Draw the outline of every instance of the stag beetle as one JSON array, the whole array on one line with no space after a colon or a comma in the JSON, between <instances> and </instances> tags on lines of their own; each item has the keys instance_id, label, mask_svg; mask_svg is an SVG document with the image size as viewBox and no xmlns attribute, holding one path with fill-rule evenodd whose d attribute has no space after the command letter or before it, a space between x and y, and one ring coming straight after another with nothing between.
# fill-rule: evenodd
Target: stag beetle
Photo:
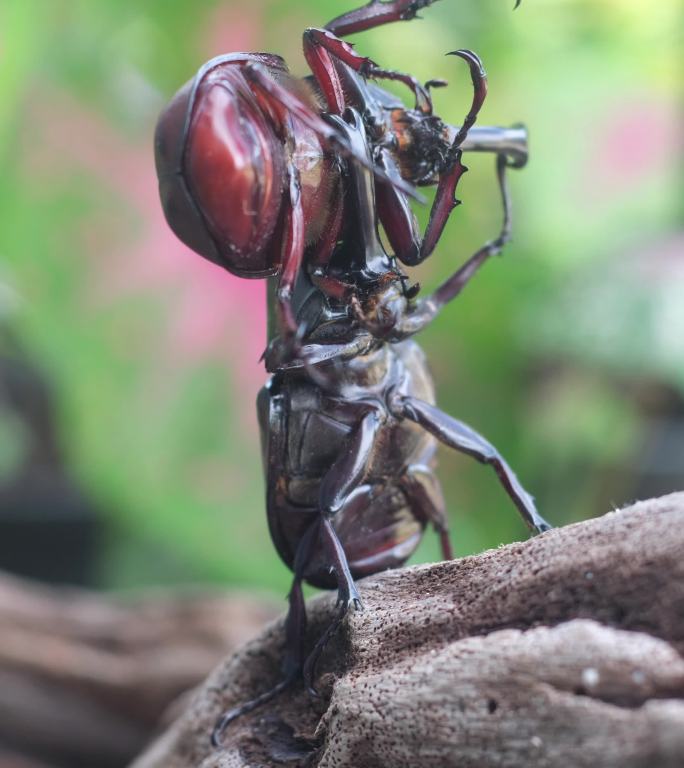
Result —
<instances>
[{"instance_id":1,"label":"stag beetle","mask_svg":"<svg viewBox=\"0 0 684 768\"><path fill-rule=\"evenodd\" d=\"M428 523L439 533L444 559L452 556L442 493L434 472L434 456L439 442L490 465L531 531L538 533L550 528L498 451L468 426L438 410L424 355L412 338L455 298L488 257L499 253L510 236L510 205L505 169L526 163L525 129L472 128L486 94L486 76L478 56L467 50L454 51L469 64L474 97L462 127L450 127L434 114L429 89L446 83L434 80L423 86L410 75L384 70L338 37L411 17L434 0L372 0L367 5L336 18L323 29L308 29L304 36L304 50L314 78L294 81L281 58L270 54L232 54L212 60L177 94L160 118L156 134L156 155L161 197L167 220L180 238L199 253L241 277L276 277L269 285L269 342L264 358L271 378L257 399L267 493L267 513L271 537L282 559L294 573L286 622L286 652L282 682L260 696L220 716L211 739L216 746L229 722L269 700L301 675L312 692L317 659L351 605L362 606L353 579L403 564L415 549ZM411 286L399 262L412 267L431 255L456 204L455 190L464 172L463 150L494 151L504 216L499 236L482 247L432 294L418 300L419 285ZM338 611L308 656L304 652L306 616L302 582L338 590ZM421 237L407 199L415 185L438 185L426 231ZM416 102L411 110L367 78L397 80L410 87ZM381 225L392 253L385 248L378 232Z\"/></svg>"}]
</instances>

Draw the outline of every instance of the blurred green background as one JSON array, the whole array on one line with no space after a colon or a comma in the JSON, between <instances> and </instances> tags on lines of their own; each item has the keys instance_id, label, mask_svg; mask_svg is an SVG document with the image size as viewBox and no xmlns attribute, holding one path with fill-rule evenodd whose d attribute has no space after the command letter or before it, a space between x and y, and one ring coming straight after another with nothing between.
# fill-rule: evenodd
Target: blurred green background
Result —
<instances>
[{"instance_id":1,"label":"blurred green background","mask_svg":"<svg viewBox=\"0 0 684 768\"><path fill-rule=\"evenodd\" d=\"M94 521L93 560L78 579L107 589L192 580L256 586L285 593L290 577L271 546L266 527L254 400L265 376L258 362L265 338L264 284L239 280L186 250L166 227L157 198L151 131L165 101L212 55L234 50L266 50L284 55L294 73L306 74L300 34L354 6L347 0L1 0L0 15L0 311L4 378L0 384L0 523L11 527L36 518L28 543L8 547L15 553L34 548L41 563L60 556L61 544L39 524L70 504ZM451 87L436 94L437 111L448 121L459 124L471 99L466 67L443 53L465 46L479 52L488 70L491 92L479 119L481 124L527 123L531 137L531 163L512 177L516 239L420 339L432 363L441 408L473 425L497 445L538 500L542 513L557 526L603 513L614 506L684 487L684 244L681 191L681 4L675 0L528 0L514 13L508 0L441 0L414 21L353 36L356 47L387 67L408 70L421 79L447 77ZM440 465L458 554L472 553L527 535L491 470L443 450ZM497 230L500 217L492 158L476 157L459 190L464 204L456 211L435 254L417 273L425 288L433 287ZM437 559L436 538L428 533L417 560Z\"/></svg>"}]
</instances>

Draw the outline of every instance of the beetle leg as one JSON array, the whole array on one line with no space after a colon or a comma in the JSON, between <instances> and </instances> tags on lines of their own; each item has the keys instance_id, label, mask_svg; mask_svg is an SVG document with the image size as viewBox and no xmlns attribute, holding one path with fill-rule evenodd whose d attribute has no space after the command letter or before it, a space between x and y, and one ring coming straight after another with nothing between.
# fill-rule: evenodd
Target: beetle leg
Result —
<instances>
[{"instance_id":1,"label":"beetle leg","mask_svg":"<svg viewBox=\"0 0 684 768\"><path fill-rule=\"evenodd\" d=\"M305 369L307 374L316 385L325 392L333 394L339 391L340 380L338 364L367 353L376 345L374 337L369 333L360 330L350 341L341 343L327 343L305 344L298 349L296 357L288 360L280 338L274 340L265 351L264 356L266 370L270 373L288 370Z\"/></svg>"},{"instance_id":2,"label":"beetle leg","mask_svg":"<svg viewBox=\"0 0 684 768\"><path fill-rule=\"evenodd\" d=\"M434 406L414 397L395 395L391 403L393 413L399 418L404 417L418 424L444 444L458 451L468 454L482 463L492 466L505 490L519 511L528 527L535 533L540 533L552 528L537 512L533 499L523 487L510 467L494 447L486 440L465 424L446 414Z\"/></svg>"},{"instance_id":3,"label":"beetle leg","mask_svg":"<svg viewBox=\"0 0 684 768\"><path fill-rule=\"evenodd\" d=\"M343 14L326 24L326 29L339 36L344 36L373 28L396 21L406 21L415 18L420 10L431 5L436 0L393 0L384 2L380 0L371 0L366 5Z\"/></svg>"},{"instance_id":4,"label":"beetle leg","mask_svg":"<svg viewBox=\"0 0 684 768\"><path fill-rule=\"evenodd\" d=\"M497 237L484 245L463 264L460 268L429 296L422 299L397 323L393 336L394 340L406 338L416 333L429 324L443 307L458 296L468 282L489 257L499 254L511 237L511 202L506 177L506 169L510 160L502 154L497 156L497 175L504 215L501 229Z\"/></svg>"},{"instance_id":5,"label":"beetle leg","mask_svg":"<svg viewBox=\"0 0 684 768\"><path fill-rule=\"evenodd\" d=\"M250 712L271 700L281 693L297 679L302 669L303 653L303 644L307 621L305 603L302 588L302 583L307 565L318 534L319 521L315 521L305 532L298 545L293 568L294 576L292 587L288 597L289 608L285 623L286 639L286 652L283 664L283 679L269 690L247 702L224 712L217 720L211 735L211 742L214 747L222 747L222 735L229 724L239 717Z\"/></svg>"},{"instance_id":6,"label":"beetle leg","mask_svg":"<svg viewBox=\"0 0 684 768\"><path fill-rule=\"evenodd\" d=\"M320 490L321 536L338 581L338 608L334 618L304 663L304 679L306 687L316 696L313 682L317 661L332 636L338 628L351 605L361 609L362 603L350 571L346 555L332 523L334 516L344 505L352 491L362 482L375 447L377 435L382 423L379 410L373 408L366 413L349 437L346 448L328 471L323 479Z\"/></svg>"},{"instance_id":7,"label":"beetle leg","mask_svg":"<svg viewBox=\"0 0 684 768\"><path fill-rule=\"evenodd\" d=\"M345 612L352 606L359 609L363 607L361 599L350 571L348 561L342 545L330 520L327 516L323 517L321 531L326 548L330 556L338 581L338 603L343 607Z\"/></svg>"},{"instance_id":8,"label":"beetle leg","mask_svg":"<svg viewBox=\"0 0 684 768\"><path fill-rule=\"evenodd\" d=\"M428 224L421 238L417 223L408 203L397 190L381 182L377 184L379 217L392 247L398 259L410 266L416 266L426 259L434 250L452 211L460 202L455 195L458 182L467 169L461 162L462 151L461 147L475 121L486 95L486 75L479 57L471 51L459 50L452 53L464 59L468 64L473 85L473 97L470 109L461 127L457 132L450 146L444 167L440 174L436 193L430 212ZM390 153L386 150L381 153L380 163L391 178L400 177L399 170Z\"/></svg>"},{"instance_id":9,"label":"beetle leg","mask_svg":"<svg viewBox=\"0 0 684 768\"><path fill-rule=\"evenodd\" d=\"M445 509L445 503L441 488L436 476L429 466L417 464L409 466L404 475L399 481L399 485L404 491L410 503L413 513L419 520L432 523L439 537L443 560L453 559L453 552L449 535L448 522Z\"/></svg>"},{"instance_id":10,"label":"beetle leg","mask_svg":"<svg viewBox=\"0 0 684 768\"><path fill-rule=\"evenodd\" d=\"M335 615L307 658L304 663L303 674L304 685L311 695L319 696L313 684L317 663L323 651L341 624L349 609L352 605L358 609L362 609L363 605L349 568L346 554L329 518L324 516L322 522L321 532L326 548L330 555L338 580L338 602Z\"/></svg>"},{"instance_id":11,"label":"beetle leg","mask_svg":"<svg viewBox=\"0 0 684 768\"><path fill-rule=\"evenodd\" d=\"M417 17L420 10L433 4L437 0L371 0L366 5L343 14L326 24L326 28L340 37L374 28L391 22L412 20ZM521 0L515 0L514 9L520 5Z\"/></svg>"},{"instance_id":12,"label":"beetle leg","mask_svg":"<svg viewBox=\"0 0 684 768\"><path fill-rule=\"evenodd\" d=\"M348 609L344 604L338 604L333 620L329 624L324 633L318 641L306 660L303 667L303 679L304 685L309 694L315 697L319 697L319 693L314 686L314 680L318 661L320 656L330 640L338 630L343 621Z\"/></svg>"},{"instance_id":13,"label":"beetle leg","mask_svg":"<svg viewBox=\"0 0 684 768\"><path fill-rule=\"evenodd\" d=\"M341 509L350 494L363 481L369 461L372 457L377 435L382 423L380 412L378 408L370 406L349 437L345 448L327 472L321 483L319 495L319 505L322 516L330 519Z\"/></svg>"},{"instance_id":14,"label":"beetle leg","mask_svg":"<svg viewBox=\"0 0 684 768\"><path fill-rule=\"evenodd\" d=\"M408 74L381 68L372 59L358 54L350 44L342 40L328 29L309 28L304 33L304 48L307 61L312 65L316 62L329 64L326 68L334 65L327 61L328 57L336 59L365 78L384 79L402 82L412 91L415 99L415 109L427 115L432 114L432 102L428 89L414 77ZM343 102L336 100L340 114ZM328 55L323 57L322 50Z\"/></svg>"}]
</instances>

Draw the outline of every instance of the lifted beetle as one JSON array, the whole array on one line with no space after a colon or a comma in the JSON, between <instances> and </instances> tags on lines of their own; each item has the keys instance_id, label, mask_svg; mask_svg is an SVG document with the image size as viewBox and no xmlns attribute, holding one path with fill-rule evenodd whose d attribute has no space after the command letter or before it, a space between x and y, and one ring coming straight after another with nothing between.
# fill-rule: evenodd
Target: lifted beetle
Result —
<instances>
[{"instance_id":1,"label":"lifted beetle","mask_svg":"<svg viewBox=\"0 0 684 768\"><path fill-rule=\"evenodd\" d=\"M490 256L499 253L510 236L510 208L505 169L526 163L525 129L472 128L486 94L486 77L480 59L471 51L455 51L469 66L475 95L462 127L451 127L434 115L429 88L445 84L434 80L423 86L411 76L381 68L337 37L413 16L433 0L376 0L304 35L304 53L315 77L305 86L288 75L283 60L270 54L232 54L214 59L172 101L160 118L155 141L163 210L176 234L199 253L242 277L277 276L270 289L269 344L264 357L271 379L258 396L270 533L279 554L294 574L286 623L287 639L282 681L262 695L223 714L211 738L217 746L227 724L264 703L301 676L312 692L317 659L351 605L362 605L353 579L403 564L414 551L428 523L440 534L443 557L451 557L444 500L433 468L438 442L490 464L529 528L536 534L549 528L511 469L493 446L471 428L436 408L433 385L422 350L409 338L429 324ZM455 190L466 169L460 159L465 149L494 152L504 215L500 234L477 251L432 294L419 300L400 264L417 265L433 252L456 201ZM302 582L338 590L338 611L309 654L304 651L306 619ZM426 231L421 237L407 197L414 185L438 185ZM411 110L366 78L397 80L410 87L416 102ZM378 233L381 225L393 253L388 253Z\"/></svg>"},{"instance_id":2,"label":"lifted beetle","mask_svg":"<svg viewBox=\"0 0 684 768\"><path fill-rule=\"evenodd\" d=\"M163 208L170 227L190 248L241 277L279 276L277 299L283 333L293 336L297 329L289 300L300 269L304 267L324 293L337 298L348 294L344 280L334 280L330 270L338 246L356 226L349 213L345 167L351 159L367 164L376 176L377 214L397 258L406 265L418 265L433 251L454 205L454 188L464 169L460 162L460 149L505 152L518 163L524 163L523 130L487 128L469 134L486 94L486 78L479 58L467 49L451 52L467 61L475 89L472 106L461 127L447 126L433 111L430 88L445 86L445 80L432 80L424 86L410 75L383 69L336 36L411 17L434 0L399 0L372 3L330 22L325 29L307 29L304 34L304 53L314 75L301 81L290 76L282 57L265 53L232 53L212 59L178 92L159 118L155 138L155 155ZM438 186L427 229L422 237L408 201L415 185L434 185ZM371 157L351 146L343 115L349 108L358 111L366 127ZM411 89L416 105L411 109L367 79L400 81Z\"/></svg>"}]
</instances>

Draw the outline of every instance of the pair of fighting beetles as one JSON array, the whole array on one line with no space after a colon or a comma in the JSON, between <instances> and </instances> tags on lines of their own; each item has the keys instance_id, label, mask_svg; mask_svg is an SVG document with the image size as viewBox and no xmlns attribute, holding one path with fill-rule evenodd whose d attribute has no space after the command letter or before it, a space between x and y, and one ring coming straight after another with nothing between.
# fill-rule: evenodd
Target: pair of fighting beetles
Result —
<instances>
[{"instance_id":1,"label":"pair of fighting beetles","mask_svg":"<svg viewBox=\"0 0 684 768\"><path fill-rule=\"evenodd\" d=\"M501 250L511 233L506 168L525 165L527 148L524 128L473 128L486 94L486 76L478 56L465 49L452 52L468 64L473 87L473 102L460 128L445 124L433 111L431 89L447 85L441 79L422 84L410 75L382 68L341 40L344 36L394 21L411 19L434 0L375 0L303 35L304 54L313 75L295 80L281 57L263 53L234 53L211 59L173 99L161 115L154 140L162 204L171 228L188 247L240 277L271 277L266 368L273 375L258 397L270 533L279 554L294 573L286 624L287 644L282 683L255 699L223 714L212 736L216 745L229 721L267 701L301 675L312 690L316 661L351 604L361 606L354 579L403 564L416 548L428 523L439 533L444 558L452 557L443 498L433 467L438 441L493 467L504 488L533 533L549 528L515 475L495 448L468 426L437 409L424 354L411 337L431 322L445 304L455 298L483 263ZM464 171L463 151L494 152L504 215L500 235L477 251L431 295L418 299L419 285L410 285L401 265L417 266L433 252L456 203L455 190ZM302 583L338 590L338 610L328 629L307 655L304 650L306 617ZM420 185L438 186L425 232L421 234L408 201ZM399 81L409 89L413 103L411 108L379 86L383 80ZM391 254L378 234L382 226Z\"/></svg>"}]
</instances>

